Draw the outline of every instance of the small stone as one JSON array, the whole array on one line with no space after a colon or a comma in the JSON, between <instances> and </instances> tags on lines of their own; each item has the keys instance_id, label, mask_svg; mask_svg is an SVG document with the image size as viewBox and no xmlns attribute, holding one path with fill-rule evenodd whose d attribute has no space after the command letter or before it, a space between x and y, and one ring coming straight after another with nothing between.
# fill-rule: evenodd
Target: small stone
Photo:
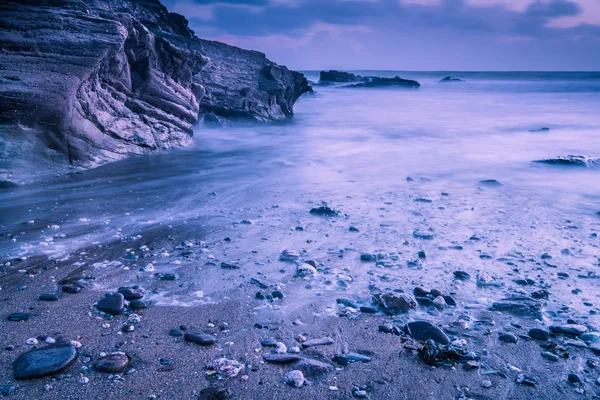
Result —
<instances>
[{"instance_id":1,"label":"small stone","mask_svg":"<svg viewBox=\"0 0 600 400\"><path fill-rule=\"evenodd\" d=\"M295 250L287 249L282 252L279 258L280 261L287 262L293 262L299 259L300 258L300 254L299 252Z\"/></svg>"},{"instance_id":2,"label":"small stone","mask_svg":"<svg viewBox=\"0 0 600 400\"><path fill-rule=\"evenodd\" d=\"M394 315L400 313L406 313L413 309L417 308L418 304L415 298L412 294L404 293L387 292L382 294L377 294L373 296L373 302L379 306L387 315Z\"/></svg>"},{"instance_id":3,"label":"small stone","mask_svg":"<svg viewBox=\"0 0 600 400\"><path fill-rule=\"evenodd\" d=\"M375 262L377 259L376 255L371 253L364 253L360 255L360 260L364 262Z\"/></svg>"},{"instance_id":4,"label":"small stone","mask_svg":"<svg viewBox=\"0 0 600 400\"><path fill-rule=\"evenodd\" d=\"M466 280L470 280L471 276L467 272L458 270L453 272L455 279L466 281Z\"/></svg>"},{"instance_id":5,"label":"small stone","mask_svg":"<svg viewBox=\"0 0 600 400\"><path fill-rule=\"evenodd\" d=\"M373 314L377 313L377 309L375 307L369 306L360 306L359 310L364 313Z\"/></svg>"},{"instance_id":6,"label":"small stone","mask_svg":"<svg viewBox=\"0 0 600 400\"><path fill-rule=\"evenodd\" d=\"M125 304L125 299L121 293L115 293L105 297L99 301L96 305L97 308L102 311L112 315L117 315L121 314L124 310Z\"/></svg>"},{"instance_id":7,"label":"small stone","mask_svg":"<svg viewBox=\"0 0 600 400\"><path fill-rule=\"evenodd\" d=\"M349 228L350 233L351 232L360 232L359 229L355 228L357 227L351 226Z\"/></svg>"},{"instance_id":8,"label":"small stone","mask_svg":"<svg viewBox=\"0 0 600 400\"><path fill-rule=\"evenodd\" d=\"M285 374L284 378L284 382L289 385L294 387L299 388L303 386L305 382L305 380L304 376L302 372L298 370L293 370Z\"/></svg>"},{"instance_id":9,"label":"small stone","mask_svg":"<svg viewBox=\"0 0 600 400\"><path fill-rule=\"evenodd\" d=\"M267 347L275 347L277 344L277 340L274 338L267 338L261 342L261 345Z\"/></svg>"},{"instance_id":10,"label":"small stone","mask_svg":"<svg viewBox=\"0 0 600 400\"><path fill-rule=\"evenodd\" d=\"M303 263L303 264L297 266L296 271L296 276L302 277L313 276L317 274L317 272L316 268L311 265L307 263Z\"/></svg>"},{"instance_id":11,"label":"small stone","mask_svg":"<svg viewBox=\"0 0 600 400\"><path fill-rule=\"evenodd\" d=\"M516 383L529 386L535 387L537 383L537 379L535 377L529 376L523 374L519 374L516 378Z\"/></svg>"},{"instance_id":12,"label":"small stone","mask_svg":"<svg viewBox=\"0 0 600 400\"><path fill-rule=\"evenodd\" d=\"M404 327L404 331L416 340L424 341L428 340L432 340L441 344L445 345L450 343L450 339L448 337L441 329L430 323L426 321L414 321L407 323Z\"/></svg>"},{"instance_id":13,"label":"small stone","mask_svg":"<svg viewBox=\"0 0 600 400\"><path fill-rule=\"evenodd\" d=\"M272 292L271 295L273 299L280 299L280 300L284 298L285 297L283 293L279 290L276 290Z\"/></svg>"},{"instance_id":14,"label":"small stone","mask_svg":"<svg viewBox=\"0 0 600 400\"><path fill-rule=\"evenodd\" d=\"M35 338L30 338L26 339L25 343L28 345L36 345L38 344L38 340Z\"/></svg>"},{"instance_id":15,"label":"small stone","mask_svg":"<svg viewBox=\"0 0 600 400\"><path fill-rule=\"evenodd\" d=\"M94 365L95 369L101 372L108 373L112 373L112 374L121 372L126 369L129 364L129 358L125 354L121 352L109 354L99 358Z\"/></svg>"},{"instance_id":16,"label":"small stone","mask_svg":"<svg viewBox=\"0 0 600 400\"><path fill-rule=\"evenodd\" d=\"M579 336L587 331L588 329L585 325L571 324L567 324L565 325L556 325L550 326L550 331L556 334L562 334L575 336Z\"/></svg>"},{"instance_id":17,"label":"small stone","mask_svg":"<svg viewBox=\"0 0 600 400\"><path fill-rule=\"evenodd\" d=\"M558 361L559 359L560 358L556 355L547 351L543 351L541 354L542 356L543 357L551 361Z\"/></svg>"},{"instance_id":18,"label":"small stone","mask_svg":"<svg viewBox=\"0 0 600 400\"><path fill-rule=\"evenodd\" d=\"M312 339L308 340L303 343L302 344L303 347L311 347L323 345L330 345L334 343L333 339L329 337L322 337L324 338L320 338Z\"/></svg>"},{"instance_id":19,"label":"small stone","mask_svg":"<svg viewBox=\"0 0 600 400\"><path fill-rule=\"evenodd\" d=\"M570 373L569 375L568 373L568 379L569 383L576 385L582 384L583 383L581 379L578 375L574 373Z\"/></svg>"},{"instance_id":20,"label":"small stone","mask_svg":"<svg viewBox=\"0 0 600 400\"><path fill-rule=\"evenodd\" d=\"M39 300L42 301L58 301L59 299L58 295L54 294L43 294L39 296Z\"/></svg>"},{"instance_id":21,"label":"small stone","mask_svg":"<svg viewBox=\"0 0 600 400\"><path fill-rule=\"evenodd\" d=\"M224 269L240 269L240 266L239 266L235 264L225 262L221 262L220 266Z\"/></svg>"},{"instance_id":22,"label":"small stone","mask_svg":"<svg viewBox=\"0 0 600 400\"><path fill-rule=\"evenodd\" d=\"M504 333L499 335L499 339L504 342L509 343L516 343L518 342L518 338L516 335L509 333Z\"/></svg>"},{"instance_id":23,"label":"small stone","mask_svg":"<svg viewBox=\"0 0 600 400\"><path fill-rule=\"evenodd\" d=\"M144 309L147 307L147 303L143 301L139 300L131 300L129 303L130 308L133 310L139 310Z\"/></svg>"},{"instance_id":24,"label":"small stone","mask_svg":"<svg viewBox=\"0 0 600 400\"><path fill-rule=\"evenodd\" d=\"M300 356L293 354L282 354L271 353L267 354L263 354L263 359L268 362L279 364L288 364L296 362L300 360L301 358Z\"/></svg>"},{"instance_id":25,"label":"small stone","mask_svg":"<svg viewBox=\"0 0 600 400\"><path fill-rule=\"evenodd\" d=\"M321 207L313 208L310 210L310 214L319 216L330 217L334 217L339 215L339 211L337 211L327 206L319 206Z\"/></svg>"},{"instance_id":26,"label":"small stone","mask_svg":"<svg viewBox=\"0 0 600 400\"><path fill-rule=\"evenodd\" d=\"M133 287L122 287L118 289L118 293L121 293L125 299L129 301L142 299L144 296L144 291L141 289Z\"/></svg>"},{"instance_id":27,"label":"small stone","mask_svg":"<svg viewBox=\"0 0 600 400\"><path fill-rule=\"evenodd\" d=\"M200 390L200 398L197 400L227 400L231 398L231 392L229 389L223 388L210 387Z\"/></svg>"},{"instance_id":28,"label":"small stone","mask_svg":"<svg viewBox=\"0 0 600 400\"><path fill-rule=\"evenodd\" d=\"M77 352L74 346L62 343L63 344L56 344L37 349L31 350L20 355L15 362L13 366L13 376L18 380L39 378L61 372L71 366L77 357Z\"/></svg>"},{"instance_id":29,"label":"small stone","mask_svg":"<svg viewBox=\"0 0 600 400\"><path fill-rule=\"evenodd\" d=\"M15 386L13 385L8 384L6 385L1 385L0 388L0 395L7 397L8 396L15 391Z\"/></svg>"},{"instance_id":30,"label":"small stone","mask_svg":"<svg viewBox=\"0 0 600 400\"><path fill-rule=\"evenodd\" d=\"M533 328L529 330L528 335L532 338L536 340L538 340L545 341L549 339L549 334L550 333L545 330L538 328Z\"/></svg>"},{"instance_id":31,"label":"small stone","mask_svg":"<svg viewBox=\"0 0 600 400\"><path fill-rule=\"evenodd\" d=\"M13 313L9 315L8 314L7 320L10 321L17 322L26 321L30 318L30 314L26 313Z\"/></svg>"},{"instance_id":32,"label":"small stone","mask_svg":"<svg viewBox=\"0 0 600 400\"><path fill-rule=\"evenodd\" d=\"M492 382L488 380L485 380L481 382L480 386L483 388L491 388L492 386Z\"/></svg>"},{"instance_id":33,"label":"small stone","mask_svg":"<svg viewBox=\"0 0 600 400\"><path fill-rule=\"evenodd\" d=\"M245 369L244 365L237 361L222 357L212 361L209 366L214 371L221 376L229 378L235 377Z\"/></svg>"},{"instance_id":34,"label":"small stone","mask_svg":"<svg viewBox=\"0 0 600 400\"><path fill-rule=\"evenodd\" d=\"M463 368L467 371L478 369L480 368L480 363L476 361L472 360L470 360L465 363Z\"/></svg>"},{"instance_id":35,"label":"small stone","mask_svg":"<svg viewBox=\"0 0 600 400\"><path fill-rule=\"evenodd\" d=\"M216 341L216 337L202 332L190 333L192 332L187 332L184 336L184 340L191 342L206 346L207 345L211 345L215 343Z\"/></svg>"},{"instance_id":36,"label":"small stone","mask_svg":"<svg viewBox=\"0 0 600 400\"><path fill-rule=\"evenodd\" d=\"M287 348L284 343L281 342L277 342L275 352L276 353L280 354L287 353Z\"/></svg>"},{"instance_id":37,"label":"small stone","mask_svg":"<svg viewBox=\"0 0 600 400\"><path fill-rule=\"evenodd\" d=\"M169 331L169 335L171 336L178 337L183 336L183 332L179 329L177 328L173 328Z\"/></svg>"},{"instance_id":38,"label":"small stone","mask_svg":"<svg viewBox=\"0 0 600 400\"><path fill-rule=\"evenodd\" d=\"M63 285L62 287L62 291L66 293L73 294L79 293L81 290L82 289L78 286L72 285Z\"/></svg>"}]
</instances>

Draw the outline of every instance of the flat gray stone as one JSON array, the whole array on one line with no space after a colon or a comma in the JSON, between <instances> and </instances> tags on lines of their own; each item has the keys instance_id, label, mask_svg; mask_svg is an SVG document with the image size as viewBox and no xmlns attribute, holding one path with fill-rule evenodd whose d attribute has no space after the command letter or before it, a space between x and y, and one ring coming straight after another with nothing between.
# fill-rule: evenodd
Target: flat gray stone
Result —
<instances>
[{"instance_id":1,"label":"flat gray stone","mask_svg":"<svg viewBox=\"0 0 600 400\"><path fill-rule=\"evenodd\" d=\"M216 341L216 337L212 335L207 334L203 332L199 332L191 333L193 332L191 332L185 333L184 338L187 341L205 346L214 344Z\"/></svg>"},{"instance_id":2,"label":"flat gray stone","mask_svg":"<svg viewBox=\"0 0 600 400\"><path fill-rule=\"evenodd\" d=\"M13 375L15 379L19 380L39 378L61 372L65 370L73 364L77 357L77 351L73 345L62 343L60 344L55 344L38 349L34 349L20 355L13 365Z\"/></svg>"}]
</instances>

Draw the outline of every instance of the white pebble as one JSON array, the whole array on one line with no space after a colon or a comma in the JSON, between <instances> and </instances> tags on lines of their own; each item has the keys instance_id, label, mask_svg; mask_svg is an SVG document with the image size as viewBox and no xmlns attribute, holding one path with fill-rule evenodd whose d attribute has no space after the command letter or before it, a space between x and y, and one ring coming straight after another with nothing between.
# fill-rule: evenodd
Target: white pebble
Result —
<instances>
[{"instance_id":1,"label":"white pebble","mask_svg":"<svg viewBox=\"0 0 600 400\"><path fill-rule=\"evenodd\" d=\"M25 343L29 345L36 345L38 344L38 340L35 338L30 338L26 340Z\"/></svg>"}]
</instances>

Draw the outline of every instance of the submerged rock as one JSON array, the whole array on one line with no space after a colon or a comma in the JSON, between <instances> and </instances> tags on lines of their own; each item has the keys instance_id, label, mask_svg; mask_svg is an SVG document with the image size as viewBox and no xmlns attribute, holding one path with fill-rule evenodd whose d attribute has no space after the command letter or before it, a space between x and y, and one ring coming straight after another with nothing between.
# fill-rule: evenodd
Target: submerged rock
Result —
<instances>
[{"instance_id":1,"label":"submerged rock","mask_svg":"<svg viewBox=\"0 0 600 400\"><path fill-rule=\"evenodd\" d=\"M39 378L61 372L71 366L77 357L77 352L74 346L67 344L55 344L42 348L31 350L19 356L13 366L13 376L18 380Z\"/></svg>"},{"instance_id":2,"label":"submerged rock","mask_svg":"<svg viewBox=\"0 0 600 400\"><path fill-rule=\"evenodd\" d=\"M600 165L600 159L586 156L570 155L566 156L560 156L552 158L546 159L536 160L532 162L545 164L550 165L564 166L585 167L592 167Z\"/></svg>"},{"instance_id":3,"label":"submerged rock","mask_svg":"<svg viewBox=\"0 0 600 400\"><path fill-rule=\"evenodd\" d=\"M445 77L439 81L439 83L456 82L465 82L464 80L457 78L455 78L451 76L447 76Z\"/></svg>"},{"instance_id":4,"label":"submerged rock","mask_svg":"<svg viewBox=\"0 0 600 400\"><path fill-rule=\"evenodd\" d=\"M320 76L319 84L324 85L335 83L345 83L344 87L392 87L415 88L421 87L417 81L404 79L397 76L392 78L369 76L363 76L341 71L329 70L331 71L321 71Z\"/></svg>"},{"instance_id":5,"label":"submerged rock","mask_svg":"<svg viewBox=\"0 0 600 400\"><path fill-rule=\"evenodd\" d=\"M382 294L375 294L372 298L374 303L384 312L389 315L393 315L401 313L406 313L417 308L418 304L415 298L412 294L391 292L387 292Z\"/></svg>"},{"instance_id":6,"label":"submerged rock","mask_svg":"<svg viewBox=\"0 0 600 400\"><path fill-rule=\"evenodd\" d=\"M327 206L319 206L321 207L313 208L310 210L310 214L320 216L330 217L334 217L339 215L339 211L337 211Z\"/></svg>"},{"instance_id":7,"label":"submerged rock","mask_svg":"<svg viewBox=\"0 0 600 400\"><path fill-rule=\"evenodd\" d=\"M441 329L427 321L414 321L407 323L404 327L404 331L414 339L421 341L432 340L438 343L445 345L450 343L450 339L448 337Z\"/></svg>"},{"instance_id":8,"label":"submerged rock","mask_svg":"<svg viewBox=\"0 0 600 400\"><path fill-rule=\"evenodd\" d=\"M523 317L528 317L538 319L542 318L541 304L536 300L530 297L512 297L510 298L505 298L493 303L490 309L492 311L497 311Z\"/></svg>"},{"instance_id":9,"label":"submerged rock","mask_svg":"<svg viewBox=\"0 0 600 400\"><path fill-rule=\"evenodd\" d=\"M479 181L480 184L491 187L499 187L504 185L498 181L494 179L486 179L488 180L483 180Z\"/></svg>"}]
</instances>

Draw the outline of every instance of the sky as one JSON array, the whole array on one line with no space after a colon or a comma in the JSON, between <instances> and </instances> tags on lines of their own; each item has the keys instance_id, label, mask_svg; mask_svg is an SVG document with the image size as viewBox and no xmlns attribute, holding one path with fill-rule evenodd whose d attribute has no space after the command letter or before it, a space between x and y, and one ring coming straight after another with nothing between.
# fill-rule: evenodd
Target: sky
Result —
<instances>
[{"instance_id":1,"label":"sky","mask_svg":"<svg viewBox=\"0 0 600 400\"><path fill-rule=\"evenodd\" d=\"M162 0L169 10L186 16L197 36L263 52L272 60L296 70L313 70L332 69L355 70L373 69L383 70L488 71L525 70L600 71L600 0Z\"/></svg>"}]
</instances>

